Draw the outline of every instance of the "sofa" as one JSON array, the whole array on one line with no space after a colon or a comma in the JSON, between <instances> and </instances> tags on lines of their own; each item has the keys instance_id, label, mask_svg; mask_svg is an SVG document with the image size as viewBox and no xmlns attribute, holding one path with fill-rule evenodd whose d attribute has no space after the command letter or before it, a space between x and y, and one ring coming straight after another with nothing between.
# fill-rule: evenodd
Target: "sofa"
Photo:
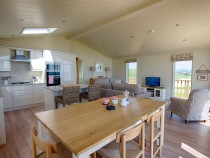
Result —
<instances>
[{"instance_id":1,"label":"sofa","mask_svg":"<svg viewBox=\"0 0 210 158\"><path fill-rule=\"evenodd\" d=\"M108 83L123 83L124 81L120 79L117 79L105 77L99 77L101 76L98 77L94 79L94 83L100 83L102 82L105 83L103 82Z\"/></svg>"},{"instance_id":2,"label":"sofa","mask_svg":"<svg viewBox=\"0 0 210 158\"><path fill-rule=\"evenodd\" d=\"M109 97L118 95L122 95L125 90L129 91L129 95L132 96L139 97L150 98L152 93L150 92L144 92L142 88L141 89L141 85L135 84L116 83L114 81L113 83L107 82L96 82L94 83L101 86L101 97Z\"/></svg>"}]
</instances>

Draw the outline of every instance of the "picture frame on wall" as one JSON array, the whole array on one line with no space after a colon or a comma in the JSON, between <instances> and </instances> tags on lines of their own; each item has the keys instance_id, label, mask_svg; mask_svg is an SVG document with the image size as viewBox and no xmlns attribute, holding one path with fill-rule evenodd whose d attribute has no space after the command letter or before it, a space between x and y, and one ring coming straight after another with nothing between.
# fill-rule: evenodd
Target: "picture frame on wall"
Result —
<instances>
[{"instance_id":1,"label":"picture frame on wall","mask_svg":"<svg viewBox=\"0 0 210 158\"><path fill-rule=\"evenodd\" d=\"M96 62L95 66L96 70L96 72L103 72L103 63L101 62Z\"/></svg>"},{"instance_id":2,"label":"picture frame on wall","mask_svg":"<svg viewBox=\"0 0 210 158\"><path fill-rule=\"evenodd\" d=\"M202 81L208 81L208 74L198 74L197 76L197 80Z\"/></svg>"}]
</instances>

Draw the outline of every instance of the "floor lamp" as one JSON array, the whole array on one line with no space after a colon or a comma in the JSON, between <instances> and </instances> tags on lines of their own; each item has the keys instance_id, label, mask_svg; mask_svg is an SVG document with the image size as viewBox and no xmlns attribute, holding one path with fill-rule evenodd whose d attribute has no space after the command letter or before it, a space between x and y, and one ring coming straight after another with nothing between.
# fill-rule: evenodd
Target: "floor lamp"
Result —
<instances>
[{"instance_id":1,"label":"floor lamp","mask_svg":"<svg viewBox=\"0 0 210 158\"><path fill-rule=\"evenodd\" d=\"M90 67L91 74L91 78L93 78L93 72L96 71L96 68L92 66L93 67Z\"/></svg>"},{"instance_id":2,"label":"floor lamp","mask_svg":"<svg viewBox=\"0 0 210 158\"><path fill-rule=\"evenodd\" d=\"M110 71L110 67L105 67L106 75L108 78L108 71Z\"/></svg>"}]
</instances>

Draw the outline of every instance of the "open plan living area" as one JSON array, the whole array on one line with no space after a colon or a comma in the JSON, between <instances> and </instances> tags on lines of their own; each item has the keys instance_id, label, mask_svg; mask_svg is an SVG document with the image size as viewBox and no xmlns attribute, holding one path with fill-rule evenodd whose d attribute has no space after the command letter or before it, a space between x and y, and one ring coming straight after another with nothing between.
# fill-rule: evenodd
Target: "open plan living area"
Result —
<instances>
[{"instance_id":1,"label":"open plan living area","mask_svg":"<svg viewBox=\"0 0 210 158\"><path fill-rule=\"evenodd\" d=\"M210 0L2 0L0 7L0 158L210 158L210 41Z\"/></svg>"}]
</instances>

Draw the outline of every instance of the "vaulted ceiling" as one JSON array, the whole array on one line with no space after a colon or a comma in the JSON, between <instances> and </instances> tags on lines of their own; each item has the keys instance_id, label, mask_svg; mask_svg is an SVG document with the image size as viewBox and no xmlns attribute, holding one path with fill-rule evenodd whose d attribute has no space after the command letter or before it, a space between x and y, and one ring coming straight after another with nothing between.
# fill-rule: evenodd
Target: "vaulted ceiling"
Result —
<instances>
[{"instance_id":1,"label":"vaulted ceiling","mask_svg":"<svg viewBox=\"0 0 210 158\"><path fill-rule=\"evenodd\" d=\"M59 35L78 40L103 53L111 57L118 57L145 54L163 53L172 52L185 51L206 50L210 50L210 0L6 0L2 0L0 7L0 38L11 38L24 37L26 36L20 35L20 33L24 27L54 27L59 28L50 36Z\"/></svg>"}]
</instances>

